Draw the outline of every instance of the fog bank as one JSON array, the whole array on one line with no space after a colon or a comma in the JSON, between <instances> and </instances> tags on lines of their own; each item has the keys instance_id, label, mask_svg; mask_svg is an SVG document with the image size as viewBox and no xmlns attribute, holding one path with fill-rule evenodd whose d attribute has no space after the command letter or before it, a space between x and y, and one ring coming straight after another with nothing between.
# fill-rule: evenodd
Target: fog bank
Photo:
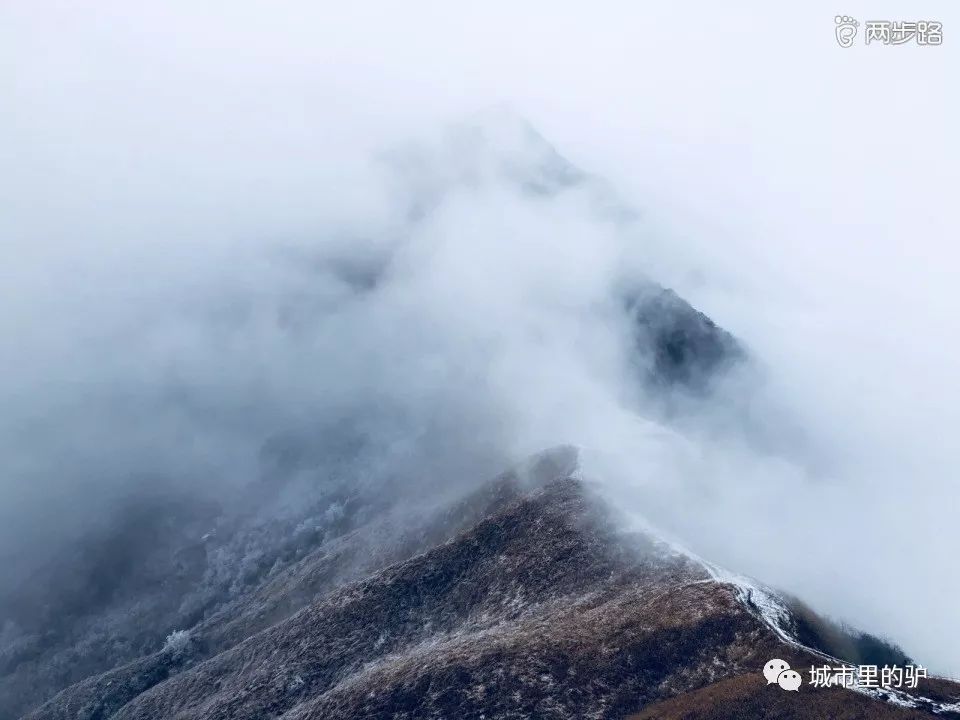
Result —
<instances>
[{"instance_id":1,"label":"fog bank","mask_svg":"<svg viewBox=\"0 0 960 720\"><path fill-rule=\"evenodd\" d=\"M539 3L462 8L426 3L340 7L246 2L202 9L180 2L140 6L40 1L0 11L5 112L0 117L0 234L5 252L0 274L0 549L12 583L139 487L223 500L264 477L264 443L293 435L315 449L319 479L343 458L356 480L411 488L426 475L468 485L543 447L569 442L584 447L584 471L629 508L710 559L796 593L819 609L893 639L938 672L960 674L955 505L958 461L956 229L957 146L948 128L958 127L955 47L837 47L832 32L836 8L814 3L788 14L757 4L732 11L694 3L651 10L612 2L574 9ZM666 422L636 379L622 289L646 278L674 289L742 341L756 364L679 422ZM960 28L953 5L842 7L854 17L933 18Z\"/></svg>"}]
</instances>

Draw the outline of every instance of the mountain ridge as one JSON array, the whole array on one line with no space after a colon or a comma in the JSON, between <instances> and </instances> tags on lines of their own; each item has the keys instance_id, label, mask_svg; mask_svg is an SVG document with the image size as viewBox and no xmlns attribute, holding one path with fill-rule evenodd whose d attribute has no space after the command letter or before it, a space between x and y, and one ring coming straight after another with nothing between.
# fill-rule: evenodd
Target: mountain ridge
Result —
<instances>
[{"instance_id":1,"label":"mountain ridge","mask_svg":"<svg viewBox=\"0 0 960 720\"><path fill-rule=\"evenodd\" d=\"M530 488L507 475L485 488L494 498L490 514L438 545L331 592L282 621L197 664L164 650L157 657L172 669L160 682L114 706L102 703L102 694L116 684L134 689L140 666L69 689L26 717L34 719L131 720L145 718L341 718L622 717L737 677L755 677L768 657L783 657L795 667L822 661L823 655L784 639L742 595L743 586L718 579L709 568L645 535L614 530L607 509L583 481L564 472ZM750 701L783 705L788 694L805 713L841 692L856 707L889 706L883 700L833 688L812 706L809 697L822 693L806 686L801 696L750 683L749 687L770 698ZM945 703L923 715L923 700L914 708L898 707L889 717L951 716Z\"/></svg>"}]
</instances>

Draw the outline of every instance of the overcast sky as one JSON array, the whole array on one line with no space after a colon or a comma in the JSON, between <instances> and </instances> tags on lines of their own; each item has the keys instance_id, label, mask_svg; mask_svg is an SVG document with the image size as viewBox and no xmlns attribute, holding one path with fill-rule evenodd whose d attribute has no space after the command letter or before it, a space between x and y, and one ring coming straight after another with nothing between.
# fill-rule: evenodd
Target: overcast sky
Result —
<instances>
[{"instance_id":1,"label":"overcast sky","mask_svg":"<svg viewBox=\"0 0 960 720\"><path fill-rule=\"evenodd\" d=\"M8 527L42 495L68 496L70 463L100 455L107 436L113 453L138 459L169 454L152 447L158 431L183 441L177 415L143 424L100 421L129 389L93 410L86 401L89 386L168 372L162 353L204 344L170 307L241 290L268 295L289 291L286 274L267 277L245 259L275 242L302 247L311 237L390 226L392 206L368 161L387 146L437 134L447 122L493 105L506 105L526 118L572 162L606 180L643 215L641 262L646 272L678 291L746 342L771 373L771 393L830 448L831 464L822 472L709 439L694 451L666 439L649 442L659 459L639 468L634 427L598 399L593 377L606 371L550 352L529 355L520 334L496 358L494 401L470 393L457 402L482 404L476 424L505 411L522 439L510 451L557 440L583 443L623 462L609 472L612 491L635 497L638 513L653 505L665 528L711 559L797 592L815 607L891 637L933 668L960 676L958 477L960 294L958 287L958 90L960 13L954 2L799 3L790 11L766 3L508 2L92 2L33 0L0 8L0 243L0 441L9 465L0 482ZM620 253L572 209L543 219L525 207L504 205L495 193L455 203L426 234L462 233L465 243L424 263L455 285L420 272L392 297L394 311L373 316L378 333L437 298L485 313L475 324L431 310L444 349L469 346L451 327L490 333L532 295L579 303L612 274ZM863 45L864 21L940 20L945 40L941 47ZM252 362L215 356L196 351L184 373L195 379L215 376L222 392L263 379ZM487 304L488 287L461 267L489 267L514 246L483 232L532 239L502 287L523 289ZM276 368L264 396L272 422L302 389L277 385L299 356L267 349L255 361ZM535 241L547 230L572 249L550 268L557 287L542 285L543 256ZM190 461L219 467L237 429L212 432ZM862 24L854 47L840 48L834 36L836 14L850 14ZM151 323L162 329L130 348L105 341ZM582 413L581 424L544 422L560 406ZM245 350L268 347L273 338L260 328ZM538 404L555 396L551 378L566 388L555 406ZM407 260L417 260L436 238L425 237ZM546 327L560 335L570 328L552 315ZM660 470L662 483L632 477ZM374 333L350 347L370 349ZM521 386L524 407L508 404Z\"/></svg>"}]
</instances>

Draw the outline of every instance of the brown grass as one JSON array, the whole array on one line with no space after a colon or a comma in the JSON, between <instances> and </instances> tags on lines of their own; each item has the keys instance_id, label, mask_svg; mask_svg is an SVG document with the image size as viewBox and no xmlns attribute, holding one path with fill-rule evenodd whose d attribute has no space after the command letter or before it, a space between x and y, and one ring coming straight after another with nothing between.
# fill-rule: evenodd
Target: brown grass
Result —
<instances>
[{"instance_id":1,"label":"brown grass","mask_svg":"<svg viewBox=\"0 0 960 720\"><path fill-rule=\"evenodd\" d=\"M653 705L633 716L629 720L824 720L903 720L929 718L927 713L885 704L850 691L836 688L827 689L804 686L797 692L787 692L774 685L767 685L759 673L730 678L698 690Z\"/></svg>"}]
</instances>

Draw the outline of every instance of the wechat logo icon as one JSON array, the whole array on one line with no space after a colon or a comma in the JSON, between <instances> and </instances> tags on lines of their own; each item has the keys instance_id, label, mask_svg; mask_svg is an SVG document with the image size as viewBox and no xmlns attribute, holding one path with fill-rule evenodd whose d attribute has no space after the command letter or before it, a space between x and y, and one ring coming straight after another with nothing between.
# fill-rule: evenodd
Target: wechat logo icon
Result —
<instances>
[{"instance_id":1,"label":"wechat logo icon","mask_svg":"<svg viewBox=\"0 0 960 720\"><path fill-rule=\"evenodd\" d=\"M767 684L778 684L780 688L789 691L799 691L802 679L799 673L791 669L789 664L785 661L780 659L772 659L765 664L763 670L763 674L767 681Z\"/></svg>"}]
</instances>

